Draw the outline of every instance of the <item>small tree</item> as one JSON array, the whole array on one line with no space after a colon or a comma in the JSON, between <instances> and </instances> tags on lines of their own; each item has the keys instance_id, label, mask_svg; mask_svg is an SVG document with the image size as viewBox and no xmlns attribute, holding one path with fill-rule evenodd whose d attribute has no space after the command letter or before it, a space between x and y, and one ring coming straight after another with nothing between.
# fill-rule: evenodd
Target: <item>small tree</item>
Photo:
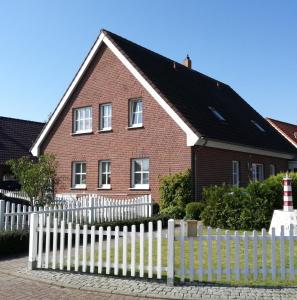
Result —
<instances>
[{"instance_id":1,"label":"small tree","mask_svg":"<svg viewBox=\"0 0 297 300\"><path fill-rule=\"evenodd\" d=\"M160 183L160 204L161 212L168 214L176 218L182 218L185 214L185 210L186 204L192 201L192 188L191 171L187 169L186 171L179 173L172 174L162 177Z\"/></svg>"},{"instance_id":2,"label":"small tree","mask_svg":"<svg viewBox=\"0 0 297 300\"><path fill-rule=\"evenodd\" d=\"M22 186L22 190L27 194L30 199L31 205L33 205L33 200L39 205L43 205L51 201L54 197L55 190L55 186L57 182L57 177L56 173L57 163L53 154L47 154L39 156L38 161L28 157L23 157L19 159L15 160L11 160L6 163L10 168L12 172L18 180Z\"/></svg>"}]
</instances>

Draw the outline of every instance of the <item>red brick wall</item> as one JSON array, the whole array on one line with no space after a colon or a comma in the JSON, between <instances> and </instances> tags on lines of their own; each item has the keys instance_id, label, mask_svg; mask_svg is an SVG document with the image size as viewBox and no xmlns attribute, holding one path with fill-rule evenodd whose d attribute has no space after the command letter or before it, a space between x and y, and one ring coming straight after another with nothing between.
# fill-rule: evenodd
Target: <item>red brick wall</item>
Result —
<instances>
[{"instance_id":1,"label":"red brick wall","mask_svg":"<svg viewBox=\"0 0 297 300\"><path fill-rule=\"evenodd\" d=\"M288 169L288 161L284 159L281 159L239 152L206 147L202 148L195 147L194 152L196 155L196 173L197 175L195 180L196 192L195 196L199 199L204 186L226 183L227 184L232 184L232 161L235 160L239 161L240 167L240 185L243 186L247 185L251 177L251 173L250 169L252 163L259 163L264 165L264 176L266 179L269 175L269 165L274 164L276 168L276 172L285 171Z\"/></svg>"},{"instance_id":2,"label":"red brick wall","mask_svg":"<svg viewBox=\"0 0 297 300\"><path fill-rule=\"evenodd\" d=\"M146 157L150 159L150 191L142 191L141 193L151 193L156 201L159 197L159 177L169 173L181 171L191 166L191 148L186 146L186 135L159 105L143 88L124 66L120 62L109 49L104 48L99 52L61 114L53 129L42 146L41 153L55 153L59 164L58 173L60 180L57 192L82 192L84 191L71 191L71 167L72 161L87 161L87 188L84 192L95 192L106 194L123 194L140 193L129 190L130 186L130 171L132 158ZM93 134L72 136L72 112L74 108L92 105L93 123ZM144 128L128 130L128 99L141 96L143 101L143 122ZM98 160L111 159L111 179L112 191L98 191ZM99 115L99 104L112 102L112 132L104 133L98 133Z\"/></svg>"}]
</instances>

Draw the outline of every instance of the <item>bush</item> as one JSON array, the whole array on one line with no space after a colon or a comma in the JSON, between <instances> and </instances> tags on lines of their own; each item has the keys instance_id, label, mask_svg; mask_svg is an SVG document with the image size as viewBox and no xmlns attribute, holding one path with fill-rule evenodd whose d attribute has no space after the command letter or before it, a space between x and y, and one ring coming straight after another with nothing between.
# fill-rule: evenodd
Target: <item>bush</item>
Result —
<instances>
[{"instance_id":1,"label":"bush","mask_svg":"<svg viewBox=\"0 0 297 300\"><path fill-rule=\"evenodd\" d=\"M29 246L29 232L25 230L21 231L0 231L0 257L5 256L23 253L28 252Z\"/></svg>"},{"instance_id":2,"label":"bush","mask_svg":"<svg viewBox=\"0 0 297 300\"><path fill-rule=\"evenodd\" d=\"M160 208L160 206L158 202L153 202L152 208L152 212L154 216L155 215L159 214Z\"/></svg>"},{"instance_id":3,"label":"bush","mask_svg":"<svg viewBox=\"0 0 297 300\"><path fill-rule=\"evenodd\" d=\"M201 202L192 202L188 203L185 210L186 214L186 219L199 220L200 220L201 217L200 217L203 210L205 206L205 203L200 201Z\"/></svg>"},{"instance_id":4,"label":"bush","mask_svg":"<svg viewBox=\"0 0 297 300\"><path fill-rule=\"evenodd\" d=\"M192 198L192 188L191 173L190 169L180 173L171 174L163 177L160 182L160 208L161 213L172 213L171 217L176 217L178 216L182 218L185 214L185 207L187 203L191 202Z\"/></svg>"},{"instance_id":5,"label":"bush","mask_svg":"<svg viewBox=\"0 0 297 300\"><path fill-rule=\"evenodd\" d=\"M203 199L205 202L205 207L201 215L203 222L206 226L218 227L226 229L249 230L265 228L268 229L273 214L273 210L278 209L282 209L283 205L283 191L282 180L285 174L283 173L271 177L261 182L250 182L246 188L238 188L225 185L208 187L203 189ZM290 174L293 180L293 190L294 204L297 205L297 174Z\"/></svg>"}]
</instances>

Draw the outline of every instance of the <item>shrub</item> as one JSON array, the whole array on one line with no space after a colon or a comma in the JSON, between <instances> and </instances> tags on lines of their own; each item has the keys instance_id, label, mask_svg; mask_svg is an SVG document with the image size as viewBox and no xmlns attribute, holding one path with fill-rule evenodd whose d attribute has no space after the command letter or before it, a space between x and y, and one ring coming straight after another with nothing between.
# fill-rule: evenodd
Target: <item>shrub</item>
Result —
<instances>
[{"instance_id":1,"label":"shrub","mask_svg":"<svg viewBox=\"0 0 297 300\"><path fill-rule=\"evenodd\" d=\"M166 215L170 216L170 218L178 219L182 219L183 218L185 214L185 210L181 207L177 206L173 206L171 205L161 210L161 213Z\"/></svg>"},{"instance_id":2,"label":"shrub","mask_svg":"<svg viewBox=\"0 0 297 300\"><path fill-rule=\"evenodd\" d=\"M205 206L205 203L200 201L201 202L192 202L188 203L185 210L186 212L186 219L189 219L200 220L201 217L200 217L203 210Z\"/></svg>"},{"instance_id":3,"label":"shrub","mask_svg":"<svg viewBox=\"0 0 297 300\"><path fill-rule=\"evenodd\" d=\"M160 206L158 202L153 202L152 208L152 212L154 216L155 215L159 214L160 208Z\"/></svg>"},{"instance_id":4,"label":"shrub","mask_svg":"<svg viewBox=\"0 0 297 300\"><path fill-rule=\"evenodd\" d=\"M246 188L238 188L225 185L208 187L203 189L203 199L206 204L201 216L204 224L208 226L217 227L228 229L249 230L265 228L268 228L272 218L273 210L278 209L282 209L283 205L283 191L282 180L285 174L283 173L271 177L261 182L250 182ZM294 204L297 205L297 174L291 173L293 189Z\"/></svg>"},{"instance_id":5,"label":"shrub","mask_svg":"<svg viewBox=\"0 0 297 300\"><path fill-rule=\"evenodd\" d=\"M187 203L191 202L192 194L192 190L191 171L187 169L186 171L179 173L172 174L162 177L160 184L160 204L161 212L167 213L169 212L173 213L172 217L178 216L183 217L185 213L185 207Z\"/></svg>"},{"instance_id":6,"label":"shrub","mask_svg":"<svg viewBox=\"0 0 297 300\"><path fill-rule=\"evenodd\" d=\"M28 252L29 246L29 232L24 230L22 231L0 231L0 257Z\"/></svg>"}]
</instances>

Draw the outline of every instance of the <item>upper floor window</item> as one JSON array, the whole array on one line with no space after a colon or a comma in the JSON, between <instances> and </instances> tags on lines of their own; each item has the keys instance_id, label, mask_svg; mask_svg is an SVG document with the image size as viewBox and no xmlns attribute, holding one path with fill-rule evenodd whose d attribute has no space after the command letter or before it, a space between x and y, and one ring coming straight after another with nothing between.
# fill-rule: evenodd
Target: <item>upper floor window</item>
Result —
<instances>
[{"instance_id":1,"label":"upper floor window","mask_svg":"<svg viewBox=\"0 0 297 300\"><path fill-rule=\"evenodd\" d=\"M237 186L238 188L240 181L240 176L239 161L232 161L232 182L233 186Z\"/></svg>"},{"instance_id":2,"label":"upper floor window","mask_svg":"<svg viewBox=\"0 0 297 300\"><path fill-rule=\"evenodd\" d=\"M263 164L253 163L252 166L252 172L253 180L255 181L259 181L264 180L264 168Z\"/></svg>"},{"instance_id":3,"label":"upper floor window","mask_svg":"<svg viewBox=\"0 0 297 300\"><path fill-rule=\"evenodd\" d=\"M107 130L111 130L112 126L112 104L110 103L106 104L101 104L100 107L100 130L104 131Z\"/></svg>"},{"instance_id":4,"label":"upper floor window","mask_svg":"<svg viewBox=\"0 0 297 300\"><path fill-rule=\"evenodd\" d=\"M92 107L85 107L81 108L78 108L74 110L74 116L73 125L74 133L80 133L91 132L92 130Z\"/></svg>"},{"instance_id":5,"label":"upper floor window","mask_svg":"<svg viewBox=\"0 0 297 300\"><path fill-rule=\"evenodd\" d=\"M75 188L86 188L86 163L84 162L73 162L72 165L72 187Z\"/></svg>"},{"instance_id":6,"label":"upper floor window","mask_svg":"<svg viewBox=\"0 0 297 300\"><path fill-rule=\"evenodd\" d=\"M129 127L141 127L143 124L142 103L142 99L133 99L129 101Z\"/></svg>"},{"instance_id":7,"label":"upper floor window","mask_svg":"<svg viewBox=\"0 0 297 300\"><path fill-rule=\"evenodd\" d=\"M255 121L253 120L251 120L251 123L255 125L261 132L265 132L265 129Z\"/></svg>"},{"instance_id":8,"label":"upper floor window","mask_svg":"<svg viewBox=\"0 0 297 300\"><path fill-rule=\"evenodd\" d=\"M132 162L132 188L145 188L143 189L149 188L149 159L133 159Z\"/></svg>"},{"instance_id":9,"label":"upper floor window","mask_svg":"<svg viewBox=\"0 0 297 300\"><path fill-rule=\"evenodd\" d=\"M221 121L226 121L224 117L223 117L221 113L220 113L213 107L209 106L208 108L210 109L215 116L215 117Z\"/></svg>"},{"instance_id":10,"label":"upper floor window","mask_svg":"<svg viewBox=\"0 0 297 300\"><path fill-rule=\"evenodd\" d=\"M269 167L269 172L270 176L275 176L276 173L276 169L274 164L270 164Z\"/></svg>"},{"instance_id":11,"label":"upper floor window","mask_svg":"<svg viewBox=\"0 0 297 300\"><path fill-rule=\"evenodd\" d=\"M111 162L107 160L105 161L99 161L99 188L106 189L110 189L111 185Z\"/></svg>"}]
</instances>

